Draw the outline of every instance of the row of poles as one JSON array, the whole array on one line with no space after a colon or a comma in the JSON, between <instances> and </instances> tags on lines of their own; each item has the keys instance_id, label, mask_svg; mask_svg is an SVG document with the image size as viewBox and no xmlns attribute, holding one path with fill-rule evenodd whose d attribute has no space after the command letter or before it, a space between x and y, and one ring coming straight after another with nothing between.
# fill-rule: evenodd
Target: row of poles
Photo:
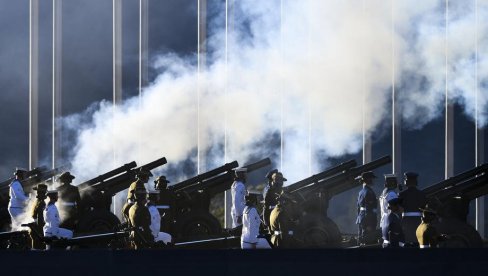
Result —
<instances>
[{"instance_id":1,"label":"row of poles","mask_svg":"<svg viewBox=\"0 0 488 276\"><path fill-rule=\"evenodd\" d=\"M39 35L39 0L30 0L29 5L29 142L29 167L33 168L38 165L38 87L39 57L38 53ZM52 0L52 103L52 166L56 168L61 152L61 132L57 121L62 114L62 0ZM200 98L201 92L204 88L203 82L206 62L207 12L207 0L197 0L198 12L198 40L197 44L198 60L197 116L197 170L200 174L205 168L205 153L202 144L200 113ZM445 60L446 68L445 75L446 79L445 86L445 179L454 175L454 103L449 100L448 71L448 61L449 49L448 45L449 1L445 0ZM114 109L122 100L122 0L112 0L113 10L113 101ZM393 161L392 172L399 175L402 171L401 160L401 111L398 104L398 94L395 88L395 72L394 68L395 48L393 34L391 50L392 62L392 149ZM142 90L148 83L148 26L149 0L139 0L139 96L140 100ZM478 87L478 69L476 63L475 70L475 97L476 101L475 140L475 166L484 163L484 133L479 124ZM225 44L226 84L228 80L228 73L227 66L229 49L228 36L233 29L234 15L234 0L225 0ZM484 236L484 198L476 199L476 228ZM372 141L370 135L364 126L363 133L363 162L368 162L372 160ZM284 129L283 124L283 96L281 96L280 107L281 126L280 137L280 161L279 168L283 168ZM225 193L225 225L230 227L230 192ZM477 30L478 26L477 0L475 0L475 42L475 60L478 58ZM280 0L280 34L281 53L283 51L283 0ZM227 133L227 122L225 118L224 129L224 162L228 162L227 149L228 140ZM309 137L309 173L312 173L312 156L311 137ZM392 35L394 32L394 1L392 0L391 14L392 24ZM309 136L311 136L311 123L312 117L309 113ZM116 150L114 148L114 166L117 162ZM367 125L367 118L363 115L363 126ZM227 96L228 90L227 84L224 91ZM366 12L366 5L364 0L363 7Z\"/></svg>"}]
</instances>

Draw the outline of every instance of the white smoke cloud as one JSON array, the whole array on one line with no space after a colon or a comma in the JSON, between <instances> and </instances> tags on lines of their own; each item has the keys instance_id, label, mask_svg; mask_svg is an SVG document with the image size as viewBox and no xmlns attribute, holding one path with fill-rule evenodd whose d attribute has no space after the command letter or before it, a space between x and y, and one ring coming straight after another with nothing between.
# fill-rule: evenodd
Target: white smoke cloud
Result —
<instances>
[{"instance_id":1,"label":"white smoke cloud","mask_svg":"<svg viewBox=\"0 0 488 276\"><path fill-rule=\"evenodd\" d=\"M250 157L266 150L268 137L284 132L283 169L290 183L308 175L310 167L315 170L324 166L315 162L317 155L336 156L360 151L363 125L369 133L373 131L383 122L390 99L393 77L402 98L404 117L410 127L419 127L442 114L445 81L444 26L443 1L429 0L419 2L405 1L385 1L381 0L367 1L285 1L267 1L247 0L235 2L235 30L229 33L229 50L227 64L224 51L225 29L217 22L212 22L208 44L211 54L208 68L199 76L196 66L196 56L187 57L170 54L159 56L153 64L162 72L144 92L142 98L128 99L114 109L107 101L91 107L89 121L84 114L65 118L66 127L76 130L78 139L73 150L72 168L79 179L87 179L131 160L143 163L165 156L171 164L190 159L196 162L195 151L199 129L201 152L209 152L207 170L224 163L222 151L212 149L223 147L225 133L227 138L226 151L228 161L236 159L242 164ZM483 111L481 122L486 123L488 99L485 89L488 70L487 1L478 1L478 84L474 80L474 9L452 5L449 33L449 84L452 98L463 104L467 113L474 117L474 86L478 85L479 95L478 104ZM114 165L114 147L118 163ZM392 30L392 10L395 22ZM396 55L392 56L392 44Z\"/></svg>"}]
</instances>

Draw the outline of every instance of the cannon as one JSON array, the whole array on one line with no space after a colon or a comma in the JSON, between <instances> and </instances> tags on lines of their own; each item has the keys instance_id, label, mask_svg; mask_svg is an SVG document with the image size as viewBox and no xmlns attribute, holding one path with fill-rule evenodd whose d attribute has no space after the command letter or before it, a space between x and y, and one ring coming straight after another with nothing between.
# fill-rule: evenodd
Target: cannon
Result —
<instances>
[{"instance_id":1,"label":"cannon","mask_svg":"<svg viewBox=\"0 0 488 276\"><path fill-rule=\"evenodd\" d=\"M469 205L472 200L484 195L488 194L488 164L484 164L447 179L423 189L428 201L429 206L437 210L439 219L436 225L438 232L449 236L450 238L442 242L439 246L446 247L482 247L482 239L478 232L472 226L467 223L467 216L469 212Z\"/></svg>"},{"instance_id":2,"label":"cannon","mask_svg":"<svg viewBox=\"0 0 488 276\"><path fill-rule=\"evenodd\" d=\"M65 170L67 166L63 166L53 169L48 169L45 167L39 167L34 169L27 172L24 180L21 181L24 191L27 194L31 193L33 188L38 184L45 181L51 179ZM7 208L10 197L9 198L9 193L10 183L15 179L12 177L0 183L0 229L7 230L9 227L11 220Z\"/></svg>"},{"instance_id":3,"label":"cannon","mask_svg":"<svg viewBox=\"0 0 488 276\"><path fill-rule=\"evenodd\" d=\"M230 189L234 179L234 169L239 166L236 160L223 166L199 175L168 187L174 193L175 199L175 205L171 206L172 210L173 223L170 228L170 232L175 240L186 241L194 239L214 237L222 233L222 227L217 219L209 212L210 203L211 199L216 195ZM249 173L269 165L272 162L267 158L245 166Z\"/></svg>"},{"instance_id":4,"label":"cannon","mask_svg":"<svg viewBox=\"0 0 488 276\"><path fill-rule=\"evenodd\" d=\"M118 193L128 188L131 183L135 181L137 172L142 168L149 170L154 169L167 163L166 157L163 157L137 168L136 162L131 162L104 174L80 184L79 188L81 196L81 203L79 207L79 218L75 232L80 233L87 233L108 232L113 230L115 226L120 225L120 220L114 214L110 212L110 207L112 203L112 197Z\"/></svg>"},{"instance_id":5,"label":"cannon","mask_svg":"<svg viewBox=\"0 0 488 276\"><path fill-rule=\"evenodd\" d=\"M328 212L329 202L334 196L361 185L355 178L363 172L373 170L391 162L391 156L386 156L360 166L354 167L354 163L350 161L339 166L348 166L344 170L340 171L333 168L330 170L337 172L334 174L330 172L329 176L319 181L309 178L310 185L303 183L299 189L290 189L289 193L295 199L297 208L297 227L294 235L301 247L339 247L341 242L342 236L338 227L334 221L328 217L327 210Z\"/></svg>"}]
</instances>

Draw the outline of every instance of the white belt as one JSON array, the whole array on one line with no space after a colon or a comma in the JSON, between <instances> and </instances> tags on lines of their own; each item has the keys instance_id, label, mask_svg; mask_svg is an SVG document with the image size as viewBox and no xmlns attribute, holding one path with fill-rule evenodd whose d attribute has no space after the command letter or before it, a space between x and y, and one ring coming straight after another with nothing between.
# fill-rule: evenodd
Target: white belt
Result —
<instances>
[{"instance_id":1,"label":"white belt","mask_svg":"<svg viewBox=\"0 0 488 276\"><path fill-rule=\"evenodd\" d=\"M274 231L274 235L281 235L282 233L282 231ZM288 235L292 236L294 233L291 229L289 232L288 230Z\"/></svg>"},{"instance_id":2,"label":"white belt","mask_svg":"<svg viewBox=\"0 0 488 276\"><path fill-rule=\"evenodd\" d=\"M76 202L61 202L59 203L63 206L76 206L77 205Z\"/></svg>"},{"instance_id":3,"label":"white belt","mask_svg":"<svg viewBox=\"0 0 488 276\"><path fill-rule=\"evenodd\" d=\"M419 245L420 248L430 248L430 245Z\"/></svg>"},{"instance_id":4,"label":"white belt","mask_svg":"<svg viewBox=\"0 0 488 276\"><path fill-rule=\"evenodd\" d=\"M384 240L383 243L385 245L387 245L391 243L387 240ZM404 247L405 244L403 242L399 242L399 246L402 247Z\"/></svg>"},{"instance_id":5,"label":"white belt","mask_svg":"<svg viewBox=\"0 0 488 276\"><path fill-rule=\"evenodd\" d=\"M419 212L404 212L403 215L403 217L419 217L423 215Z\"/></svg>"},{"instance_id":6,"label":"white belt","mask_svg":"<svg viewBox=\"0 0 488 276\"><path fill-rule=\"evenodd\" d=\"M271 210L275 208L275 205L271 205L273 206L269 206L269 210L270 208Z\"/></svg>"},{"instance_id":7,"label":"white belt","mask_svg":"<svg viewBox=\"0 0 488 276\"><path fill-rule=\"evenodd\" d=\"M134 202L135 201L131 199L127 199L127 203L129 204L133 204Z\"/></svg>"},{"instance_id":8,"label":"white belt","mask_svg":"<svg viewBox=\"0 0 488 276\"><path fill-rule=\"evenodd\" d=\"M158 209L170 209L170 206L168 205L156 205L155 207Z\"/></svg>"},{"instance_id":9,"label":"white belt","mask_svg":"<svg viewBox=\"0 0 488 276\"><path fill-rule=\"evenodd\" d=\"M365 207L360 207L360 210L363 211L367 211L367 210L371 211L376 212L376 208L368 209Z\"/></svg>"},{"instance_id":10,"label":"white belt","mask_svg":"<svg viewBox=\"0 0 488 276\"><path fill-rule=\"evenodd\" d=\"M387 240L383 240L383 244L387 244L386 245L391 243Z\"/></svg>"}]
</instances>

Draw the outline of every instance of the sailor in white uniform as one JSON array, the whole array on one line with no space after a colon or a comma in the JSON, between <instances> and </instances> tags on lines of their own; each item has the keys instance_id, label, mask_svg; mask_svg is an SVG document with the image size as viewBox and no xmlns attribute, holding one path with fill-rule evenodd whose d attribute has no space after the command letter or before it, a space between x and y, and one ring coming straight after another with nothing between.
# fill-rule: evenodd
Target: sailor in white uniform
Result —
<instances>
[{"instance_id":1,"label":"sailor in white uniform","mask_svg":"<svg viewBox=\"0 0 488 276\"><path fill-rule=\"evenodd\" d=\"M261 220L255 205L257 202L257 194L249 194L245 196L246 205L243 211L243 225L241 239L241 249L271 249L271 247L266 239L258 237L260 228Z\"/></svg>"},{"instance_id":2,"label":"sailor in white uniform","mask_svg":"<svg viewBox=\"0 0 488 276\"><path fill-rule=\"evenodd\" d=\"M162 242L165 244L171 243L173 237L168 233L160 232L161 222L161 216L158 210L158 206L155 205L159 198L159 191L150 191L147 196L148 201L146 205L149 211L151 218L150 230L154 238L155 242Z\"/></svg>"},{"instance_id":3,"label":"sailor in white uniform","mask_svg":"<svg viewBox=\"0 0 488 276\"><path fill-rule=\"evenodd\" d=\"M10 199L8 205L8 211L11 217L12 225L19 224L20 215L24 212L24 209L27 204L28 198L25 193L22 186L21 181L24 180L25 174L27 171L23 169L17 169L14 173L15 179L11 183L9 189L9 195Z\"/></svg>"},{"instance_id":4,"label":"sailor in white uniform","mask_svg":"<svg viewBox=\"0 0 488 276\"><path fill-rule=\"evenodd\" d=\"M43 214L44 214L45 224L43 228L44 236L47 237L54 237L66 239L69 239L73 237L73 231L59 227L60 221L59 213L56 205L55 204L58 199L58 194L57 190L51 190L47 192L47 196L49 197L49 201Z\"/></svg>"},{"instance_id":5,"label":"sailor in white uniform","mask_svg":"<svg viewBox=\"0 0 488 276\"><path fill-rule=\"evenodd\" d=\"M397 179L395 174L385 174L385 187L382 193L379 198L380 208L381 213L380 226L382 229L386 227L388 216L391 212L389 208L388 207L388 201L391 201L390 200L398 197L397 191L396 190L398 186Z\"/></svg>"},{"instance_id":6,"label":"sailor in white uniform","mask_svg":"<svg viewBox=\"0 0 488 276\"><path fill-rule=\"evenodd\" d=\"M247 168L239 168L235 170L235 179L231 187L232 207L231 206L232 226L234 228L242 225L242 217L244 208L246 204L245 203L246 188L245 185Z\"/></svg>"}]
</instances>

